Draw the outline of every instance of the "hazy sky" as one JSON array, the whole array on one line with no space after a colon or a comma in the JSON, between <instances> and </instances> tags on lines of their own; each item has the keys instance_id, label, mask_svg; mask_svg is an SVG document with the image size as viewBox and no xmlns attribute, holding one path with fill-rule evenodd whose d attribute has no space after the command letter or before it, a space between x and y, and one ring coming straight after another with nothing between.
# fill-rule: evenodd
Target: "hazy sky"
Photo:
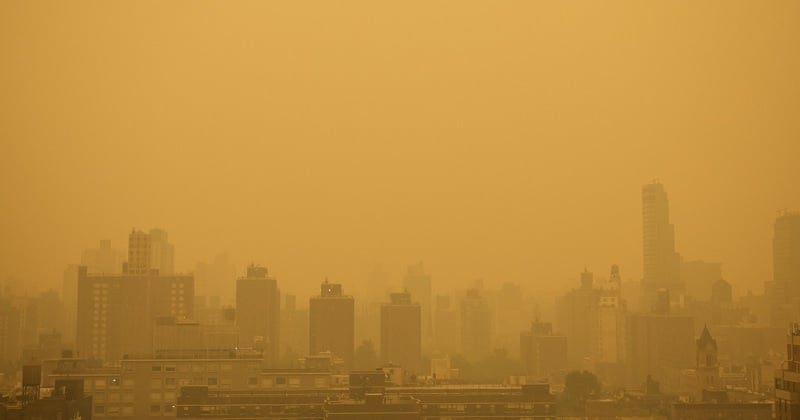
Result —
<instances>
[{"instance_id":1,"label":"hazy sky","mask_svg":"<svg viewBox=\"0 0 800 420\"><path fill-rule=\"evenodd\" d=\"M131 228L164 227L176 247L177 269L187 269L225 250L242 270L250 260L267 265L286 291L313 289L324 276L347 284L364 279L374 263L380 262L398 278L405 264L423 260L440 288L483 277L488 284L514 280L532 288L572 287L584 266L605 276L611 263L619 263L625 279L641 278L641 185L658 177L668 190L678 249L686 258L723 262L723 275L737 286L762 291L762 282L771 278L771 229L778 208L800 208L800 1L704 1L519 1L385 1L121 2L3 1L0 11L0 280L9 276L45 285L59 284L65 264L79 262L81 251L108 237L121 249Z\"/></svg>"}]
</instances>

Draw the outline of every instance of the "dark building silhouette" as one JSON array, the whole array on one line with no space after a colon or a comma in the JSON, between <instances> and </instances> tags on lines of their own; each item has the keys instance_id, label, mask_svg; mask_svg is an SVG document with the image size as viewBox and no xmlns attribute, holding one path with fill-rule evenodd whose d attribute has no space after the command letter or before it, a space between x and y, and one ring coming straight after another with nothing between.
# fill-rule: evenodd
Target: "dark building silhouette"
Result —
<instances>
[{"instance_id":1,"label":"dark building silhouette","mask_svg":"<svg viewBox=\"0 0 800 420\"><path fill-rule=\"evenodd\" d=\"M432 346L433 321L432 316L433 305L432 284L431 276L425 273L423 264L421 263L408 266L408 270L403 279L403 288L411 294L421 307L422 315L422 347L424 352L428 352Z\"/></svg>"},{"instance_id":2,"label":"dark building silhouette","mask_svg":"<svg viewBox=\"0 0 800 420\"><path fill-rule=\"evenodd\" d=\"M434 323L434 354L441 355L451 355L458 353L460 337L459 336L460 329L459 324L459 314L450 296L436 296Z\"/></svg>"},{"instance_id":3,"label":"dark building silhouette","mask_svg":"<svg viewBox=\"0 0 800 420\"><path fill-rule=\"evenodd\" d=\"M643 245L643 269L641 309L650 310L657 290L664 288L669 289L673 300L677 300L685 292L680 277L681 256L675 251L675 235L674 226L670 223L669 212L669 204L666 192L661 183L656 182L642 186Z\"/></svg>"},{"instance_id":4,"label":"dark building silhouette","mask_svg":"<svg viewBox=\"0 0 800 420\"><path fill-rule=\"evenodd\" d=\"M526 376L535 380L548 379L552 378L559 380L565 375L568 369L567 348L568 344L566 336L554 334L552 324L541 322L533 322L529 331L525 331L520 334L520 353Z\"/></svg>"},{"instance_id":5,"label":"dark building silhouette","mask_svg":"<svg viewBox=\"0 0 800 420\"><path fill-rule=\"evenodd\" d=\"M468 359L474 361L487 356L491 353L492 348L491 343L492 331L491 327L492 319L488 303L485 297L483 297L478 289L469 289L461 302L461 350L463 355Z\"/></svg>"},{"instance_id":6,"label":"dark building silhouette","mask_svg":"<svg viewBox=\"0 0 800 420\"><path fill-rule=\"evenodd\" d=\"M770 290L772 305L772 325L783 327L789 323L800 319L800 212L783 211L777 218L774 225L773 248L773 281Z\"/></svg>"},{"instance_id":7,"label":"dark building silhouette","mask_svg":"<svg viewBox=\"0 0 800 420\"><path fill-rule=\"evenodd\" d=\"M128 261L123 264L123 274L90 274L85 266L78 267L76 347L80 356L114 362L131 353L146 353L152 350L154 329L157 318L166 316L184 320L193 317L194 299L194 280L192 275L164 274L173 272L173 246L167 242L166 232L155 229L148 233L134 229L129 236Z\"/></svg>"},{"instance_id":8,"label":"dark building silhouette","mask_svg":"<svg viewBox=\"0 0 800 420\"><path fill-rule=\"evenodd\" d=\"M236 280L236 324L239 329L240 339L240 345L246 347L256 347L264 349L266 358L271 362L276 362L280 356L280 294L276 279L269 276L267 268L254 265L250 265L247 269L247 276Z\"/></svg>"},{"instance_id":9,"label":"dark building silhouette","mask_svg":"<svg viewBox=\"0 0 800 420\"><path fill-rule=\"evenodd\" d=\"M775 371L775 418L778 420L795 420L800 419L800 381L800 324L794 323L788 331L786 344L787 357L781 369Z\"/></svg>"},{"instance_id":10,"label":"dark building silhouette","mask_svg":"<svg viewBox=\"0 0 800 420\"><path fill-rule=\"evenodd\" d=\"M720 376L720 368L718 358L718 352L717 341L711 335L706 325L700 336L696 341L696 364L697 386L698 384L697 395L698 399L702 398L704 390L715 390L724 389Z\"/></svg>"},{"instance_id":11,"label":"dark building silhouette","mask_svg":"<svg viewBox=\"0 0 800 420\"><path fill-rule=\"evenodd\" d=\"M661 383L668 390L673 384L665 380L675 372L695 367L695 340L693 318L686 316L674 315L668 313L638 314L628 315L626 325L626 351L627 385L631 387L639 387L645 381L648 376Z\"/></svg>"},{"instance_id":12,"label":"dark building silhouette","mask_svg":"<svg viewBox=\"0 0 800 420\"><path fill-rule=\"evenodd\" d=\"M389 302L381 305L380 327L381 331L381 358L383 362L399 365L411 373L420 373L422 369L421 329L422 325L420 304L412 302L411 295L407 292L401 293L391 293Z\"/></svg>"},{"instance_id":13,"label":"dark building silhouette","mask_svg":"<svg viewBox=\"0 0 800 420\"><path fill-rule=\"evenodd\" d=\"M308 309L297 309L297 296L288 294L285 297L285 303L281 311L281 337L280 341L282 349L281 357L286 354L298 357L309 354L309 345L308 341L309 337L309 313Z\"/></svg>"},{"instance_id":14,"label":"dark building silhouette","mask_svg":"<svg viewBox=\"0 0 800 420\"><path fill-rule=\"evenodd\" d=\"M347 368L352 367L354 351L354 297L344 295L341 284L328 283L327 279L321 286L321 292L319 296L311 297L309 303L309 354L314 355L329 351L343 359Z\"/></svg>"}]
</instances>

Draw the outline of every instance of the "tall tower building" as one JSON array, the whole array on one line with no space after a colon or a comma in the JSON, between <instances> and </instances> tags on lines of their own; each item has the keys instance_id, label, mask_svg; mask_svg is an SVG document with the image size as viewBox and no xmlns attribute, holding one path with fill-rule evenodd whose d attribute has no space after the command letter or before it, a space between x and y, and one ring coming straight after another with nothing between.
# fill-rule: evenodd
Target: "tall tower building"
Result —
<instances>
[{"instance_id":1,"label":"tall tower building","mask_svg":"<svg viewBox=\"0 0 800 420\"><path fill-rule=\"evenodd\" d=\"M321 292L319 296L311 297L309 303L309 351L311 355L316 355L322 352L330 351L335 355L342 358L348 368L352 367L354 351L354 297L344 295L341 284L328 283L327 279L321 286Z\"/></svg>"},{"instance_id":2,"label":"tall tower building","mask_svg":"<svg viewBox=\"0 0 800 420\"><path fill-rule=\"evenodd\" d=\"M424 352L428 352L432 346L432 331L433 327L432 314L433 299L432 292L432 281L430 275L426 274L422 263L408 266L408 270L403 280L403 288L408 291L421 306L422 322L422 347Z\"/></svg>"},{"instance_id":3,"label":"tall tower building","mask_svg":"<svg viewBox=\"0 0 800 420\"><path fill-rule=\"evenodd\" d=\"M134 275L145 275L150 273L151 265L151 239L149 234L134 229L129 235L128 252L128 259L124 266L124 273Z\"/></svg>"},{"instance_id":4,"label":"tall tower building","mask_svg":"<svg viewBox=\"0 0 800 420\"><path fill-rule=\"evenodd\" d=\"M787 336L787 358L781 366L781 369L776 369L775 374L775 418L778 420L795 420L800 418L800 395L797 391L800 387L800 378L797 373L800 372L800 325L795 323L790 326Z\"/></svg>"},{"instance_id":5,"label":"tall tower building","mask_svg":"<svg viewBox=\"0 0 800 420\"><path fill-rule=\"evenodd\" d=\"M680 277L680 268L681 260L680 256L675 250L675 237L674 226L670 223L669 212L669 204L666 192L661 183L656 182L642 186L643 245L643 261L642 298L640 303L646 311L652 307L656 291L662 288L670 289L670 296L677 300L683 293L683 287Z\"/></svg>"},{"instance_id":6,"label":"tall tower building","mask_svg":"<svg viewBox=\"0 0 800 420\"><path fill-rule=\"evenodd\" d=\"M151 229L149 233L151 253L150 263L152 269L158 270L159 274L164 275L170 275L174 273L174 247L168 240L168 236L167 232L161 229Z\"/></svg>"},{"instance_id":7,"label":"tall tower building","mask_svg":"<svg viewBox=\"0 0 800 420\"><path fill-rule=\"evenodd\" d=\"M708 389L719 389L722 385L719 368L717 342L711 335L707 327L705 325L701 335L696 341L696 357L697 393L698 400L702 398L703 390Z\"/></svg>"},{"instance_id":8,"label":"tall tower building","mask_svg":"<svg viewBox=\"0 0 800 420\"><path fill-rule=\"evenodd\" d=\"M463 355L471 361L475 361L484 357L490 355L492 338L491 322L492 318L487 299L480 294L478 289L470 289L461 303L461 346Z\"/></svg>"},{"instance_id":9,"label":"tall tower building","mask_svg":"<svg viewBox=\"0 0 800 420\"><path fill-rule=\"evenodd\" d=\"M280 295L276 279L268 276L267 268L251 264L247 269L247 276L236 280L236 321L240 336L240 345L262 348L269 363L275 363L280 356Z\"/></svg>"},{"instance_id":10,"label":"tall tower building","mask_svg":"<svg viewBox=\"0 0 800 420\"><path fill-rule=\"evenodd\" d=\"M773 248L773 265L772 312L772 324L776 326L785 326L788 322L798 319L800 315L798 308L800 304L800 212L783 211L777 218L774 225Z\"/></svg>"},{"instance_id":11,"label":"tall tower building","mask_svg":"<svg viewBox=\"0 0 800 420\"><path fill-rule=\"evenodd\" d=\"M380 325L381 333L381 358L383 362L396 364L413 373L419 373L422 367L421 358L421 309L420 305L411 301L411 295L407 292L401 293L391 293L390 298L390 303L384 303L381 307Z\"/></svg>"}]
</instances>

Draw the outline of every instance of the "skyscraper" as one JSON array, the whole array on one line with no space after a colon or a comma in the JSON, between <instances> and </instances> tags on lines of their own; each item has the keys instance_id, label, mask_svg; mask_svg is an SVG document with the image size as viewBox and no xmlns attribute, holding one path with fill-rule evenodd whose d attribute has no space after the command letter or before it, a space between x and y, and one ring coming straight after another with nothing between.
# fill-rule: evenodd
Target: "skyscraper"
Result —
<instances>
[{"instance_id":1,"label":"skyscraper","mask_svg":"<svg viewBox=\"0 0 800 420\"><path fill-rule=\"evenodd\" d=\"M409 292L420 305L422 313L422 346L424 352L428 352L432 346L432 331L433 327L432 314L432 283L431 276L425 273L423 264L421 263L408 266L408 270L403 280L403 286L405 290Z\"/></svg>"},{"instance_id":2,"label":"skyscraper","mask_svg":"<svg viewBox=\"0 0 800 420\"><path fill-rule=\"evenodd\" d=\"M419 304L412 303L411 296L408 292L401 293L391 293L389 302L381 305L380 327L381 331L381 358L383 362L396 364L413 373L419 373L421 368L421 308Z\"/></svg>"},{"instance_id":3,"label":"skyscraper","mask_svg":"<svg viewBox=\"0 0 800 420\"><path fill-rule=\"evenodd\" d=\"M247 269L247 276L236 280L236 323L239 329L241 346L263 347L266 359L271 363L276 362L280 356L280 295L276 279L268 276L267 268L251 264Z\"/></svg>"},{"instance_id":4,"label":"skyscraper","mask_svg":"<svg viewBox=\"0 0 800 420\"><path fill-rule=\"evenodd\" d=\"M310 297L309 306L309 354L314 355L328 351L343 359L347 367L352 367L354 351L354 297L344 295L341 284L328 283L327 279L321 286L321 292L319 296Z\"/></svg>"},{"instance_id":5,"label":"skyscraper","mask_svg":"<svg viewBox=\"0 0 800 420\"><path fill-rule=\"evenodd\" d=\"M656 182L642 186L643 245L643 269L641 309L647 310L651 308L654 301L655 291L662 288L670 289L670 294L676 301L683 293L683 287L680 277L680 256L675 250L675 239L674 226L670 223L669 212L669 204L666 192L661 183Z\"/></svg>"},{"instance_id":6,"label":"skyscraper","mask_svg":"<svg viewBox=\"0 0 800 420\"><path fill-rule=\"evenodd\" d=\"M128 260L124 265L123 272L126 274L141 275L150 274L155 270L158 274L165 275L170 275L174 273L174 246L168 242L168 235L166 231L159 229L153 229L148 233L133 229L129 236L128 253Z\"/></svg>"},{"instance_id":7,"label":"skyscraper","mask_svg":"<svg viewBox=\"0 0 800 420\"><path fill-rule=\"evenodd\" d=\"M491 323L492 318L486 298L482 296L479 290L475 289L470 289L461 303L461 346L463 355L469 360L474 361L489 355L491 351L492 334Z\"/></svg>"},{"instance_id":8,"label":"skyscraper","mask_svg":"<svg viewBox=\"0 0 800 420\"><path fill-rule=\"evenodd\" d=\"M773 264L772 313L772 325L784 327L789 322L797 319L800 314L798 307L800 303L800 212L783 211L777 218L774 225L773 248Z\"/></svg>"}]
</instances>

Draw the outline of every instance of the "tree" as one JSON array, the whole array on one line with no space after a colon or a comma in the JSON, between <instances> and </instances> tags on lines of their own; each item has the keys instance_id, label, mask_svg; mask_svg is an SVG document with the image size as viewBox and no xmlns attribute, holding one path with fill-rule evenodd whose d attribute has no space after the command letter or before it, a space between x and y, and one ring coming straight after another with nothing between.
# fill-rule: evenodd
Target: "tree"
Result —
<instances>
[{"instance_id":1,"label":"tree","mask_svg":"<svg viewBox=\"0 0 800 420\"><path fill-rule=\"evenodd\" d=\"M583 414L585 411L585 403L589 398L600 394L601 388L600 383L596 375L587 371L572 371L565 377L565 389L561 396L561 401L559 405L564 414Z\"/></svg>"},{"instance_id":2,"label":"tree","mask_svg":"<svg viewBox=\"0 0 800 420\"><path fill-rule=\"evenodd\" d=\"M365 340L355 349L354 356L354 370L373 370L381 366L372 341L370 340Z\"/></svg>"}]
</instances>

